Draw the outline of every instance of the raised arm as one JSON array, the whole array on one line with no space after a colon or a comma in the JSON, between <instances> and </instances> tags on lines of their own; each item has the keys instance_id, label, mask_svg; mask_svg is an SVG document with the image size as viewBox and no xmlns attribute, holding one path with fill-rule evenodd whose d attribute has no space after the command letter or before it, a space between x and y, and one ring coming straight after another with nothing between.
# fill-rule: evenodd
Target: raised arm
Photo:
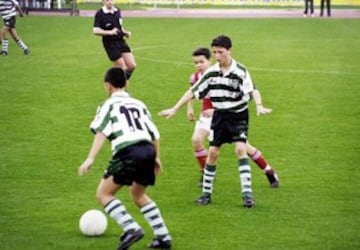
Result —
<instances>
[{"instance_id":1,"label":"raised arm","mask_svg":"<svg viewBox=\"0 0 360 250\"><path fill-rule=\"evenodd\" d=\"M158 113L159 116L162 116L167 118L168 119L172 118L176 113L179 109L189 102L193 97L194 99L194 95L191 90L192 89L188 89L180 99L172 108L163 110Z\"/></svg>"}]
</instances>

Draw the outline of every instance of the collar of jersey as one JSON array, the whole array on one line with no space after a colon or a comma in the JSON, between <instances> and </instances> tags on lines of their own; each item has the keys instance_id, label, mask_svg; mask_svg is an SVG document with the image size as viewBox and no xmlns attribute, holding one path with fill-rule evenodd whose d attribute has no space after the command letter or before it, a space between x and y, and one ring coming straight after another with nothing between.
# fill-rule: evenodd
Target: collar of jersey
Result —
<instances>
[{"instance_id":1,"label":"collar of jersey","mask_svg":"<svg viewBox=\"0 0 360 250\"><path fill-rule=\"evenodd\" d=\"M129 93L122 90L118 90L120 91L117 91L111 94L111 97L128 97L130 96Z\"/></svg>"},{"instance_id":2,"label":"collar of jersey","mask_svg":"<svg viewBox=\"0 0 360 250\"><path fill-rule=\"evenodd\" d=\"M226 74L223 75L225 76L234 71L236 68L237 63L235 63L237 62L233 59L232 58L231 65L228 72L226 72ZM218 61L214 66L217 71L221 72L221 70Z\"/></svg>"},{"instance_id":3,"label":"collar of jersey","mask_svg":"<svg viewBox=\"0 0 360 250\"><path fill-rule=\"evenodd\" d=\"M116 9L118 8L114 7L110 10L105 7L107 6L103 6L102 9L105 14L107 14L111 13L112 14L118 10Z\"/></svg>"}]
</instances>

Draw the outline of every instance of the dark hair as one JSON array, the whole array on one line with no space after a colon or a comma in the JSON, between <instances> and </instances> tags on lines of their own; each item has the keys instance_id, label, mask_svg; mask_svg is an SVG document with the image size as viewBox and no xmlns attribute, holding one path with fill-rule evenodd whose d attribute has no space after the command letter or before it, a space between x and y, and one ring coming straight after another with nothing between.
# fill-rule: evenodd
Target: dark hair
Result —
<instances>
[{"instance_id":1,"label":"dark hair","mask_svg":"<svg viewBox=\"0 0 360 250\"><path fill-rule=\"evenodd\" d=\"M205 56L205 58L209 60L211 57L211 53L209 49L205 47L199 47L199 48L193 51L192 56Z\"/></svg>"},{"instance_id":2,"label":"dark hair","mask_svg":"<svg viewBox=\"0 0 360 250\"><path fill-rule=\"evenodd\" d=\"M113 67L114 68L110 68L106 73L104 79L104 81L109 83L115 87L120 88L124 87L126 84L126 77L125 73L121 68Z\"/></svg>"},{"instance_id":3,"label":"dark hair","mask_svg":"<svg viewBox=\"0 0 360 250\"><path fill-rule=\"evenodd\" d=\"M232 47L232 43L230 38L229 37L224 35L221 35L217 37L212 40L211 47L220 47L224 48L229 49Z\"/></svg>"}]
</instances>

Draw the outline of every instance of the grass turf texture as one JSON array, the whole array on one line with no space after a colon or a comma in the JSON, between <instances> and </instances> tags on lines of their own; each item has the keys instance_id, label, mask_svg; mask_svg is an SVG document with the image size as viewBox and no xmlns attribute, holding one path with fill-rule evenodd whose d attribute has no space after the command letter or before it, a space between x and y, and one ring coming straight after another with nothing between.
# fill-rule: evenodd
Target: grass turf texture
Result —
<instances>
[{"instance_id":1,"label":"grass turf texture","mask_svg":"<svg viewBox=\"0 0 360 250\"><path fill-rule=\"evenodd\" d=\"M156 187L149 189L149 194L158 204L173 236L174 249L224 250L233 249L359 249L360 215L360 187L357 157L359 152L360 43L359 20L313 19L214 20L188 19L127 19L124 24L134 34L129 42L134 51L138 66L130 84L129 92L147 103L162 134L161 151L164 172L158 179ZM105 97L102 81L104 71L111 65L105 55L99 38L92 35L92 19L76 17L29 17L17 21L17 31L32 50L31 55L26 56L10 41L9 57L0 57L0 106L1 114L0 173L2 194L0 201L0 245L2 250L25 249L115 249L121 229L111 220L104 236L96 238L83 237L78 229L78 221L82 213L91 208L101 209L95 198L95 189L110 156L109 144L103 149L90 173L84 177L77 177L77 167L87 155L93 138L88 128L97 106ZM212 204L206 207L196 207L193 201L202 193L197 186L199 174L190 143L193 124L187 121L184 108L174 119L168 120L155 116L157 112L174 104L188 86L188 77L194 68L191 62L191 51L200 45L208 45L213 37L224 32L233 38L233 56L248 67L257 86L261 90L264 104L274 109L274 113L266 117L256 117L253 103L251 107L250 140L278 171L282 186L276 190L269 189L266 178L253 163L253 187L257 208L249 210L242 207L238 173L232 145L225 145L221 152ZM131 248L141 250L152 239L152 233L140 213L131 202L127 188L118 195L135 219L145 226L146 237Z\"/></svg>"}]
</instances>

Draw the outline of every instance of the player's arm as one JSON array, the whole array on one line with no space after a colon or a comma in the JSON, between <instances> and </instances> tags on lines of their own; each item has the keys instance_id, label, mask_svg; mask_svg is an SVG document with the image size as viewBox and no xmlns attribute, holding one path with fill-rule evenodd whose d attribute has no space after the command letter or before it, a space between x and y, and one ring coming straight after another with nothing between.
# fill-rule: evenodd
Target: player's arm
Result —
<instances>
[{"instance_id":1,"label":"player's arm","mask_svg":"<svg viewBox=\"0 0 360 250\"><path fill-rule=\"evenodd\" d=\"M194 99L192 99L188 101L187 106L187 116L190 122L191 121L195 121L196 119L194 111Z\"/></svg>"},{"instance_id":2,"label":"player's arm","mask_svg":"<svg viewBox=\"0 0 360 250\"><path fill-rule=\"evenodd\" d=\"M93 27L93 33L94 35L103 36L110 36L117 35L119 30L116 28L111 29L113 30L105 30L99 27Z\"/></svg>"},{"instance_id":3,"label":"player's arm","mask_svg":"<svg viewBox=\"0 0 360 250\"><path fill-rule=\"evenodd\" d=\"M106 139L106 137L103 133L99 132L98 131L95 135L92 146L88 155L87 159L82 163L78 169L78 173L80 176L88 172L96 157L103 145Z\"/></svg>"},{"instance_id":4,"label":"player's arm","mask_svg":"<svg viewBox=\"0 0 360 250\"><path fill-rule=\"evenodd\" d=\"M24 15L24 13L18 2L14 0L12 0L12 2L19 13L20 17L23 17Z\"/></svg>"},{"instance_id":5,"label":"player's arm","mask_svg":"<svg viewBox=\"0 0 360 250\"><path fill-rule=\"evenodd\" d=\"M130 38L131 36L131 32L125 29L123 25L123 21L121 17L119 20L119 22L121 27L121 31L124 35L125 37Z\"/></svg>"},{"instance_id":6,"label":"player's arm","mask_svg":"<svg viewBox=\"0 0 360 250\"><path fill-rule=\"evenodd\" d=\"M258 115L263 115L268 114L272 112L272 109L266 108L263 106L262 101L261 95L259 90L258 89L254 89L251 94L254 101L256 105L257 116Z\"/></svg>"},{"instance_id":7,"label":"player's arm","mask_svg":"<svg viewBox=\"0 0 360 250\"><path fill-rule=\"evenodd\" d=\"M168 119L172 118L181 107L182 107L192 99L194 98L194 95L191 89L192 88L189 88L180 99L172 108L163 110L158 113L159 116L162 116L167 118Z\"/></svg>"},{"instance_id":8,"label":"player's arm","mask_svg":"<svg viewBox=\"0 0 360 250\"><path fill-rule=\"evenodd\" d=\"M160 143L159 139L155 140L154 139L153 143L155 150L156 154L155 161L155 168L154 170L156 175L160 174L162 171L162 164L160 158Z\"/></svg>"}]
</instances>

